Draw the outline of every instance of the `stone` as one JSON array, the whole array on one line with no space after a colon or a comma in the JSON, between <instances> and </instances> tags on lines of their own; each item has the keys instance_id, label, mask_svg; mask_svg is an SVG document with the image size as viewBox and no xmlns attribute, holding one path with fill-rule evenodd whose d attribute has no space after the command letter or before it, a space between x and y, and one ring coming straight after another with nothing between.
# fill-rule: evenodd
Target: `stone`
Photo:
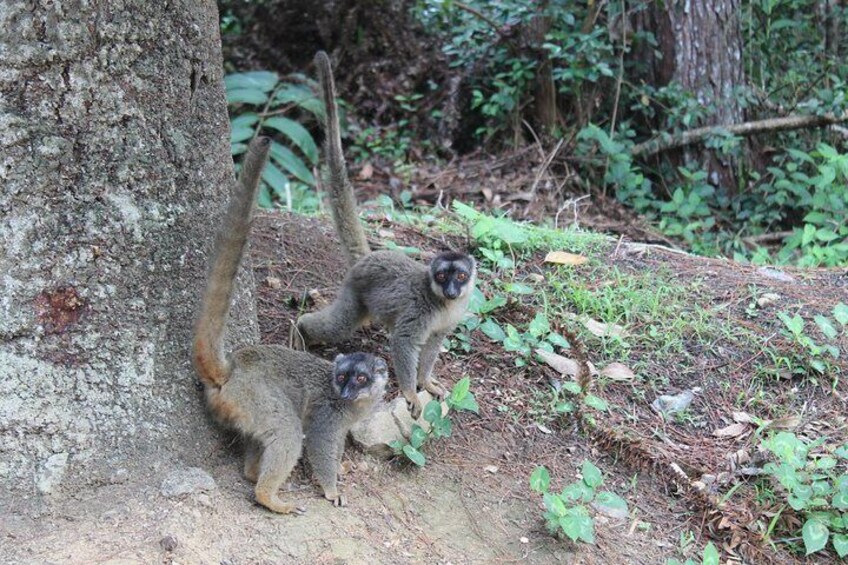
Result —
<instances>
[{"instance_id":1,"label":"stone","mask_svg":"<svg viewBox=\"0 0 848 565\"><path fill-rule=\"evenodd\" d=\"M178 546L178 541L176 537L172 535L166 535L160 539L159 543L163 550L167 552L173 552Z\"/></svg>"},{"instance_id":2,"label":"stone","mask_svg":"<svg viewBox=\"0 0 848 565\"><path fill-rule=\"evenodd\" d=\"M417 421L413 420L407 407L405 399L401 396L386 404L381 405L370 417L355 425L351 430L351 435L354 441L358 445L366 452L387 459L395 454L389 445L393 442L403 440L409 437L413 424L418 423L425 431L429 430L429 423L422 418ZM426 406L433 398L427 391L420 391L418 396L422 406ZM447 409L443 402L443 416Z\"/></svg>"},{"instance_id":3,"label":"stone","mask_svg":"<svg viewBox=\"0 0 848 565\"><path fill-rule=\"evenodd\" d=\"M53 493L55 488L62 480L66 471L69 457L67 451L50 456L46 461L43 467L36 477L36 486L39 492L43 494L49 494Z\"/></svg>"},{"instance_id":4,"label":"stone","mask_svg":"<svg viewBox=\"0 0 848 565\"><path fill-rule=\"evenodd\" d=\"M172 472L168 475L161 485L160 492L164 497L169 498L177 497L189 494L214 490L217 488L215 480L205 471L196 467L191 467L186 469L179 469Z\"/></svg>"}]
</instances>

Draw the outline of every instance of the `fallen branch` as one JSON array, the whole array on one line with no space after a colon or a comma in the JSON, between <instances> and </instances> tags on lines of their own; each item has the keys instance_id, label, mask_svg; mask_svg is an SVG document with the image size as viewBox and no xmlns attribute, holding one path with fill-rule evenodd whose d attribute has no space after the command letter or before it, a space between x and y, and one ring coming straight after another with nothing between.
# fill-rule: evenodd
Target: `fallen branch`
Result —
<instances>
[{"instance_id":1,"label":"fallen branch","mask_svg":"<svg viewBox=\"0 0 848 565\"><path fill-rule=\"evenodd\" d=\"M840 116L829 114L818 116L790 116L749 122L738 124L711 126L694 129L670 136L661 136L636 145L631 150L632 156L649 156L665 151L693 144L701 141L709 136L727 132L733 135L748 136L762 133L820 127L842 123L848 121L848 111Z\"/></svg>"}]
</instances>

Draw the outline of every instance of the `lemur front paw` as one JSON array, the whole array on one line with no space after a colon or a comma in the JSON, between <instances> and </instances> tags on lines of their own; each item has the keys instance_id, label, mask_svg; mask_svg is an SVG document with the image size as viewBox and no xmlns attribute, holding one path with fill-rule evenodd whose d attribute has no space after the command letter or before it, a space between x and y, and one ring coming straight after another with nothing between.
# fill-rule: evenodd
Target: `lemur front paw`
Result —
<instances>
[{"instance_id":1,"label":"lemur front paw","mask_svg":"<svg viewBox=\"0 0 848 565\"><path fill-rule=\"evenodd\" d=\"M332 506L338 507L342 507L347 506L346 496L340 493L336 492L337 493L325 493L325 498L334 504Z\"/></svg>"}]
</instances>

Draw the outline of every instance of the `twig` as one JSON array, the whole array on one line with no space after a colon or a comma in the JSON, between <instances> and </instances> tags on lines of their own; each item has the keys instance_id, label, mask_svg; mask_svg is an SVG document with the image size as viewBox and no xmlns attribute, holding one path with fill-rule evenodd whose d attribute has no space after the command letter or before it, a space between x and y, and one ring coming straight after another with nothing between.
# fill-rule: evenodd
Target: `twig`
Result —
<instances>
[{"instance_id":1,"label":"twig","mask_svg":"<svg viewBox=\"0 0 848 565\"><path fill-rule=\"evenodd\" d=\"M489 25L501 36L501 28L502 26L481 12L476 9L461 2L453 2L454 6L471 14L483 21Z\"/></svg>"},{"instance_id":2,"label":"twig","mask_svg":"<svg viewBox=\"0 0 848 565\"><path fill-rule=\"evenodd\" d=\"M749 136L762 133L828 126L848 121L848 111L839 116L829 114L818 116L803 116L799 115L748 122L737 124L710 126L698 128L667 137L660 137L635 145L630 152L634 156L650 156L668 150L690 145L701 141L705 138L719 133L726 132L734 135Z\"/></svg>"},{"instance_id":3,"label":"twig","mask_svg":"<svg viewBox=\"0 0 848 565\"><path fill-rule=\"evenodd\" d=\"M790 236L795 232L792 231L783 231L779 232L768 233L742 238L742 241L754 245L762 243L780 241Z\"/></svg>"}]
</instances>

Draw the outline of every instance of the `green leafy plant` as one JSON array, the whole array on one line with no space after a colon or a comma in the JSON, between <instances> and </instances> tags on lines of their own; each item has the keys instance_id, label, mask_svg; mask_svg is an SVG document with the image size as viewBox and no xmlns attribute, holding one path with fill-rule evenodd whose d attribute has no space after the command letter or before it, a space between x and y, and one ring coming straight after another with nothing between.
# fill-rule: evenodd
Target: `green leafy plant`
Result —
<instances>
[{"instance_id":1,"label":"green leafy plant","mask_svg":"<svg viewBox=\"0 0 848 565\"><path fill-rule=\"evenodd\" d=\"M836 338L843 332L848 320L848 307L843 303L838 303L832 311L833 320L826 316L818 315L814 317L815 323L827 342L818 343L807 333L805 320L798 314L790 315L785 312L778 312L777 316L783 324L781 331L783 335L791 340L795 347L795 355L786 361L791 372L795 374L807 374L811 368L815 373L822 374L838 370L831 361L839 359L840 351L835 344ZM841 325L841 329L836 328Z\"/></svg>"},{"instance_id":2,"label":"green leafy plant","mask_svg":"<svg viewBox=\"0 0 848 565\"><path fill-rule=\"evenodd\" d=\"M296 118L314 118L323 116L323 107L314 90L314 84L300 75L292 75L292 81L281 81L277 73L266 71L255 71L227 75L224 80L227 91L227 99L231 114L231 153L236 158L246 151L248 141L257 135L270 135L273 140L270 152L270 159L262 174L262 185L258 199L260 207L272 207L277 201L290 210L313 211L318 208L319 200L314 190L316 183L311 167L318 163L318 150L311 133Z\"/></svg>"},{"instance_id":3,"label":"green leafy plant","mask_svg":"<svg viewBox=\"0 0 848 565\"><path fill-rule=\"evenodd\" d=\"M553 352L555 345L566 349L570 346L565 338L551 329L547 316L539 311L528 325L526 330L521 332L512 325L507 323L504 329L494 319L490 318L481 323L478 329L492 340L502 343L505 351L518 353L515 362L516 366L525 366L532 357L534 351L538 349Z\"/></svg>"},{"instance_id":4,"label":"green leafy plant","mask_svg":"<svg viewBox=\"0 0 848 565\"><path fill-rule=\"evenodd\" d=\"M763 441L762 446L774 456L775 460L766 464L763 470L782 487L786 503L804 518L801 534L806 555L812 554L825 548L829 542L840 557L848 555L848 465L848 445L834 448L825 446L825 437L809 443L789 432L780 432Z\"/></svg>"},{"instance_id":5,"label":"green leafy plant","mask_svg":"<svg viewBox=\"0 0 848 565\"><path fill-rule=\"evenodd\" d=\"M425 465L427 459L420 449L430 440L451 436L453 424L450 415L450 411L470 411L479 414L479 407L473 394L470 390L470 377L464 377L455 384L445 401L447 410L443 410L442 404L437 400L432 400L423 408L422 415L428 425L426 429L417 423L412 425L408 440L397 440L389 444L395 454L404 458L419 466Z\"/></svg>"},{"instance_id":6,"label":"green leafy plant","mask_svg":"<svg viewBox=\"0 0 848 565\"><path fill-rule=\"evenodd\" d=\"M717 549L712 542L708 542L705 547L702 554L701 565L720 565L720 557ZM692 559L686 559L685 563L674 558L666 560L666 565L697 565L697 562Z\"/></svg>"},{"instance_id":7,"label":"green leafy plant","mask_svg":"<svg viewBox=\"0 0 848 565\"><path fill-rule=\"evenodd\" d=\"M622 520L628 516L628 506L625 500L611 491L598 491L603 482L603 477L600 470L589 461L584 461L581 468L582 479L569 484L559 493L550 492L550 474L546 467L542 466L537 467L530 476L530 487L533 491L542 494L546 510L544 516L548 529L553 533L563 533L574 542L581 541L593 544L595 540L594 535L594 520L591 509Z\"/></svg>"}]
</instances>

